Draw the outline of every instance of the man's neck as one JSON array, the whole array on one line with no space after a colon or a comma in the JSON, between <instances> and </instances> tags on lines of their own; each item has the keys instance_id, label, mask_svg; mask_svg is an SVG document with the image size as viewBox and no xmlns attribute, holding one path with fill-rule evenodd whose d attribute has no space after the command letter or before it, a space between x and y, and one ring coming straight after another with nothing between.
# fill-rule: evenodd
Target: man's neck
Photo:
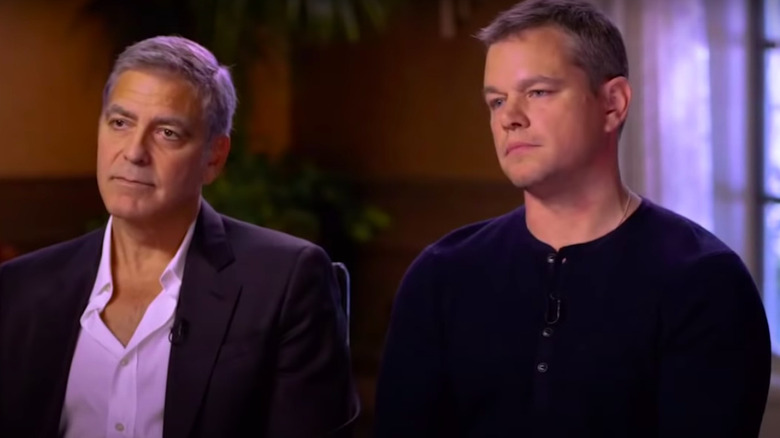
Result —
<instances>
[{"instance_id":1,"label":"man's neck","mask_svg":"<svg viewBox=\"0 0 780 438\"><path fill-rule=\"evenodd\" d=\"M525 191L526 221L529 231L539 240L558 250L562 247L592 241L613 231L637 208L641 200L623 184L618 173L614 173L609 178L605 176L576 184L568 183L566 188L548 192L543 196L535 195L533 190Z\"/></svg>"},{"instance_id":2,"label":"man's neck","mask_svg":"<svg viewBox=\"0 0 780 438\"><path fill-rule=\"evenodd\" d=\"M142 223L126 220L116 217L112 217L112 269L115 273L119 269L124 272L131 273L141 273L158 270L160 266L165 267L175 255L189 228L197 215L198 209L194 208L177 215L167 215L164 220Z\"/></svg>"}]
</instances>

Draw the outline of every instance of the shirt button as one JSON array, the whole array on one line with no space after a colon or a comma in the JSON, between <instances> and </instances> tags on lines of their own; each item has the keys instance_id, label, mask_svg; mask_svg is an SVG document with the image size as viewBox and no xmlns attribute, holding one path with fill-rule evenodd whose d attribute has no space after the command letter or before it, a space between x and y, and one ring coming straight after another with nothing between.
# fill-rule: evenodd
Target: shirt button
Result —
<instances>
[{"instance_id":1,"label":"shirt button","mask_svg":"<svg viewBox=\"0 0 780 438\"><path fill-rule=\"evenodd\" d=\"M543 373L545 373L548 369L548 364L544 362L542 362L538 364L537 367L538 372Z\"/></svg>"},{"instance_id":2,"label":"shirt button","mask_svg":"<svg viewBox=\"0 0 780 438\"><path fill-rule=\"evenodd\" d=\"M115 429L120 432L124 431L125 428L123 424L121 423L116 423L115 425Z\"/></svg>"},{"instance_id":3,"label":"shirt button","mask_svg":"<svg viewBox=\"0 0 780 438\"><path fill-rule=\"evenodd\" d=\"M547 327L543 329L542 334L543 336L548 338L552 336L554 331L552 328L548 327Z\"/></svg>"},{"instance_id":4,"label":"shirt button","mask_svg":"<svg viewBox=\"0 0 780 438\"><path fill-rule=\"evenodd\" d=\"M122 366L126 366L129 362L127 358L124 358L120 360L120 365Z\"/></svg>"}]
</instances>

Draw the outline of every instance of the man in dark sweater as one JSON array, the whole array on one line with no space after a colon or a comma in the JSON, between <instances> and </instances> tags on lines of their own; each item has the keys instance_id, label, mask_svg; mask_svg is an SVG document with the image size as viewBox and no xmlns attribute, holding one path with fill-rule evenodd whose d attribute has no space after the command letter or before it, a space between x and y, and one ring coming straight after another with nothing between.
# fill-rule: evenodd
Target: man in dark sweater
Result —
<instances>
[{"instance_id":1,"label":"man in dark sweater","mask_svg":"<svg viewBox=\"0 0 780 438\"><path fill-rule=\"evenodd\" d=\"M424 250L407 272L396 299L378 384L376 411L377 437L665 437L749 438L758 436L769 384L771 352L766 318L757 288L738 256L704 228L631 192L621 180L618 163L618 140L631 100L626 51L620 33L610 21L586 2L525 0L501 15L478 35L487 47L484 90L498 160L506 176L524 193L525 205L503 216L458 229Z\"/></svg>"}]
</instances>

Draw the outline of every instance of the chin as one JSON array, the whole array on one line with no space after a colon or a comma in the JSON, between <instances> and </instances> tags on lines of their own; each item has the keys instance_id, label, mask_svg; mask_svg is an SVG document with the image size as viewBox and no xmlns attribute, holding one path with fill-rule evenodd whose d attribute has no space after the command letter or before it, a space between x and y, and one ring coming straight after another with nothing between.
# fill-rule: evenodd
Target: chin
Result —
<instances>
[{"instance_id":1,"label":"chin","mask_svg":"<svg viewBox=\"0 0 780 438\"><path fill-rule=\"evenodd\" d=\"M525 190L542 184L550 178L553 173L549 167L541 165L542 164L535 160L533 161L509 161L501 163L502 170L506 176L515 187Z\"/></svg>"},{"instance_id":2,"label":"chin","mask_svg":"<svg viewBox=\"0 0 780 438\"><path fill-rule=\"evenodd\" d=\"M541 175L528 172L518 172L517 169L512 169L506 170L505 168L504 172L507 177L512 184L516 187L522 189L526 189L542 182L545 178Z\"/></svg>"},{"instance_id":3,"label":"chin","mask_svg":"<svg viewBox=\"0 0 780 438\"><path fill-rule=\"evenodd\" d=\"M514 179L510 178L510 181L513 185L515 187L522 190L526 190L530 189L536 185L536 183L532 181L530 181L526 179Z\"/></svg>"},{"instance_id":4,"label":"chin","mask_svg":"<svg viewBox=\"0 0 780 438\"><path fill-rule=\"evenodd\" d=\"M129 202L123 199L124 200L114 200L105 202L106 209L110 215L124 220L136 222L142 222L150 219L154 217L157 209L140 202Z\"/></svg>"}]
</instances>

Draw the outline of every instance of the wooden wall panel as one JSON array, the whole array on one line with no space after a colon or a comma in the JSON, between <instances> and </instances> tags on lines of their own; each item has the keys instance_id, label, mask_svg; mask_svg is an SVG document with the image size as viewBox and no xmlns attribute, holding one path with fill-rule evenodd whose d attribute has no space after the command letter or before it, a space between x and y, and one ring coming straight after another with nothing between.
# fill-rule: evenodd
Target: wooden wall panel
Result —
<instances>
[{"instance_id":1,"label":"wooden wall panel","mask_svg":"<svg viewBox=\"0 0 780 438\"><path fill-rule=\"evenodd\" d=\"M90 220L101 216L104 210L94 177L77 178L0 180L0 242L9 243L25 251L72 238L84 233Z\"/></svg>"},{"instance_id":2,"label":"wooden wall panel","mask_svg":"<svg viewBox=\"0 0 780 438\"><path fill-rule=\"evenodd\" d=\"M294 146L329 166L369 180L432 179L479 180L496 181L504 178L497 164L489 129L489 115L482 97L484 49L481 43L473 38L473 34L503 7L514 2L510 0L473 3L473 15L460 28L456 37L447 40L439 35L439 2L407 2L394 16L387 31L379 37L370 35L356 45L336 44L330 46L300 49L295 56L296 77L294 82L293 117Z\"/></svg>"},{"instance_id":3,"label":"wooden wall panel","mask_svg":"<svg viewBox=\"0 0 780 438\"><path fill-rule=\"evenodd\" d=\"M77 20L77 12L84 0L42 1L0 0L0 136L0 178L62 178L87 176L94 173L97 124L101 103L101 92L110 64L110 51L101 24L96 21Z\"/></svg>"}]
</instances>

